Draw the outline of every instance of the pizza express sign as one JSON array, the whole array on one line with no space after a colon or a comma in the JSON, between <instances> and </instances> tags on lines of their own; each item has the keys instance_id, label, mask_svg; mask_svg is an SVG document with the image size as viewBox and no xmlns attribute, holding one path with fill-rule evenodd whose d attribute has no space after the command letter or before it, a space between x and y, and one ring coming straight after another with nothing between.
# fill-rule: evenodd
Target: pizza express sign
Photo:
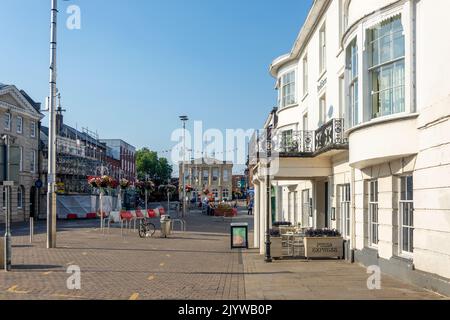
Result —
<instances>
[{"instance_id":1,"label":"pizza express sign","mask_svg":"<svg viewBox=\"0 0 450 320\"><path fill-rule=\"evenodd\" d=\"M306 254L307 258L331 258L336 257L341 258L343 255L343 238L305 238L305 244Z\"/></svg>"}]
</instances>

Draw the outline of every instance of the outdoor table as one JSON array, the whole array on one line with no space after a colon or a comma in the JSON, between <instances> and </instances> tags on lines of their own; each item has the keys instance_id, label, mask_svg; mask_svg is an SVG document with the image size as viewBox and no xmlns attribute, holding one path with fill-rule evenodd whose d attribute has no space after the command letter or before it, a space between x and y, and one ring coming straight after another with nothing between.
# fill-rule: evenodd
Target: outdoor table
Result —
<instances>
[{"instance_id":1,"label":"outdoor table","mask_svg":"<svg viewBox=\"0 0 450 320\"><path fill-rule=\"evenodd\" d=\"M288 255L291 255L290 253L292 252L292 257L295 257L295 242L296 238L304 239L304 235L300 233L298 233L288 232L283 235L287 238Z\"/></svg>"}]
</instances>

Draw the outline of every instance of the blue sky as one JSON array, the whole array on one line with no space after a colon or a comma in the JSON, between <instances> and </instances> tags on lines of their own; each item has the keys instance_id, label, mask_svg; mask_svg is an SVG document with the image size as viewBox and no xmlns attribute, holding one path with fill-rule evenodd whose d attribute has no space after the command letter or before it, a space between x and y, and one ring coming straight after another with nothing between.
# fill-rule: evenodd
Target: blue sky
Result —
<instances>
[{"instance_id":1,"label":"blue sky","mask_svg":"<svg viewBox=\"0 0 450 320\"><path fill-rule=\"evenodd\" d=\"M101 138L121 138L140 148L145 146L157 151L170 149L175 143L170 141L171 132L180 126L177 115L186 114L193 120L202 120L205 128L242 128L260 128L269 110L276 104L273 80L268 73L268 66L274 58L290 50L311 5L311 0L103 0L73 0L68 2L59 0L58 86L61 92L63 105L67 110L65 120L67 124L97 130ZM0 21L2 40L0 67L0 82L13 84L27 91L35 100L43 102L48 93L49 39L49 12L50 0L1 0ZM68 15L65 11L70 3L81 7L81 30L69 30L64 26Z\"/></svg>"}]
</instances>

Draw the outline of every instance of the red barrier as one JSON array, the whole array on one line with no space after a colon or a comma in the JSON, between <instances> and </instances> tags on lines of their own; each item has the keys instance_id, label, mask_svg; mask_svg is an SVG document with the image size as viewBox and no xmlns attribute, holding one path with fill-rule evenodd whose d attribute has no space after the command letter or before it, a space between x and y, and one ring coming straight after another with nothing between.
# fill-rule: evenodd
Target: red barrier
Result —
<instances>
[{"instance_id":1,"label":"red barrier","mask_svg":"<svg viewBox=\"0 0 450 320\"><path fill-rule=\"evenodd\" d=\"M147 210L149 218L155 218L156 216L156 214L154 210L150 209Z\"/></svg>"}]
</instances>

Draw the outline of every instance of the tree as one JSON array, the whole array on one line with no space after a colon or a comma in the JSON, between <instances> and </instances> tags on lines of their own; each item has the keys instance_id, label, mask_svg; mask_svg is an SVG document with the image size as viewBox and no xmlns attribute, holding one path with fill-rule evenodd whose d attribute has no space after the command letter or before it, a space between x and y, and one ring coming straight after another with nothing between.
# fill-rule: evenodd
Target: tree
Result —
<instances>
[{"instance_id":1,"label":"tree","mask_svg":"<svg viewBox=\"0 0 450 320\"><path fill-rule=\"evenodd\" d=\"M170 179L172 175L173 169L169 162L166 158L159 158L156 152L150 151L147 147L137 151L136 156L136 164L138 179L141 180L145 180L146 176L147 176L157 184L166 183Z\"/></svg>"}]
</instances>

